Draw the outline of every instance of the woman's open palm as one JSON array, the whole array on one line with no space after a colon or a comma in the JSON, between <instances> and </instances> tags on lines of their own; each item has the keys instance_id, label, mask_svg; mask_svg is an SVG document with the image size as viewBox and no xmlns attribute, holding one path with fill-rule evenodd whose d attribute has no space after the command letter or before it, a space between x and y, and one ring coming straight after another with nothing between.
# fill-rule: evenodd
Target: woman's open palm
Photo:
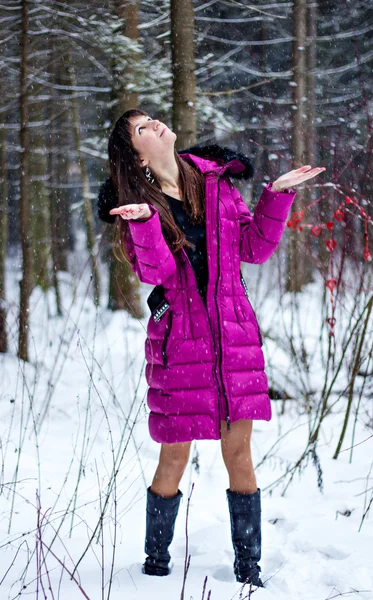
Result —
<instances>
[{"instance_id":1,"label":"woman's open palm","mask_svg":"<svg viewBox=\"0 0 373 600\"><path fill-rule=\"evenodd\" d=\"M274 191L279 191L286 188L291 188L304 182L305 181L314 177L327 169L324 167L319 167L313 168L309 165L305 165L303 166L286 173L273 182L272 189Z\"/></svg>"},{"instance_id":2,"label":"woman's open palm","mask_svg":"<svg viewBox=\"0 0 373 600\"><path fill-rule=\"evenodd\" d=\"M117 215L121 216L124 220L135 219L140 219L147 218L151 216L151 212L147 203L143 203L141 204L132 204L124 205L114 209L110 210L110 215Z\"/></svg>"}]
</instances>

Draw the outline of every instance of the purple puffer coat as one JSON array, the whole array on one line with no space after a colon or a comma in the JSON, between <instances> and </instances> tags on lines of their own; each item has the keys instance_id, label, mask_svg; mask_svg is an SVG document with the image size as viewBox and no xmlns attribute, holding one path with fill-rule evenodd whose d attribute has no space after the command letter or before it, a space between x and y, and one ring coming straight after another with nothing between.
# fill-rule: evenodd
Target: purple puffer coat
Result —
<instances>
[{"instance_id":1,"label":"purple puffer coat","mask_svg":"<svg viewBox=\"0 0 373 600\"><path fill-rule=\"evenodd\" d=\"M170 305L158 322L149 317L145 346L150 435L156 442L167 443L185 442L197 439L219 439L221 435L221 421L225 420L229 429L230 423L243 419L271 420L271 410L260 330L240 272L240 261L258 264L264 263L275 251L280 241L295 191L276 193L271 191L271 183L264 188L253 216L227 175L245 169L237 159L223 165L191 154L181 155L186 160L193 163L205 174L206 196L206 230L209 278L205 305L199 293L193 268L184 249L173 255L163 237L158 211L150 205L152 216L145 221L130 220L125 243L133 270L142 282L163 286L166 300Z\"/></svg>"}]
</instances>

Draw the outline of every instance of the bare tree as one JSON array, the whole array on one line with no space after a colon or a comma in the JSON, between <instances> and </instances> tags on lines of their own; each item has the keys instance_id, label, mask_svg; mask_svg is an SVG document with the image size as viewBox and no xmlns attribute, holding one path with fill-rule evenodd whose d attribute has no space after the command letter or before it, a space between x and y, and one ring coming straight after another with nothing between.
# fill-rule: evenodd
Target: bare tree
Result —
<instances>
[{"instance_id":1,"label":"bare tree","mask_svg":"<svg viewBox=\"0 0 373 600\"><path fill-rule=\"evenodd\" d=\"M137 59L136 54L132 51L126 62L126 67L120 71L118 78L118 83L120 91L119 106L120 114L130 109L138 106L138 91L132 87L136 79L136 72L135 63ZM139 0L127 0L124 2L121 0L115 0L116 14L123 19L123 36L137 43L139 39ZM130 88L127 84L129 83L132 84Z\"/></svg>"},{"instance_id":2,"label":"bare tree","mask_svg":"<svg viewBox=\"0 0 373 600\"><path fill-rule=\"evenodd\" d=\"M56 267L58 271L68 271L68 256L69 252L72 248L71 218L68 193L65 185L68 180L68 165L69 159L67 149L69 145L69 133L66 129L67 114L69 113L68 105L68 101L64 100L65 109L58 110L53 119L56 133L53 140L55 161L54 162L55 174L54 172L55 184L54 196L55 196L54 208L56 212L56 228L57 232L56 245ZM55 64L54 79L54 83L60 88L67 84L63 76L63 68L58 60ZM58 103L58 92L55 99Z\"/></svg>"},{"instance_id":3,"label":"bare tree","mask_svg":"<svg viewBox=\"0 0 373 600\"><path fill-rule=\"evenodd\" d=\"M43 291L48 290L51 284L49 269L50 249L50 237L51 239L48 193L46 182L47 178L47 163L45 126L47 106L43 97L44 90L39 91L40 87L36 81L32 86L33 92L33 97L29 104L30 127L29 132L29 193L30 215L30 225L32 229L33 275L33 286L40 286ZM33 79L33 73L43 68L34 57L29 79Z\"/></svg>"},{"instance_id":4,"label":"bare tree","mask_svg":"<svg viewBox=\"0 0 373 600\"><path fill-rule=\"evenodd\" d=\"M90 260L93 285L94 304L98 307L100 300L100 282L97 261L97 253L95 247L95 230L91 199L89 175L81 148L81 128L78 101L74 93L76 86L76 78L74 66L73 66L70 53L68 53L67 64L67 69L71 91L71 110L74 146L80 170L82 186L82 196L84 208L87 248Z\"/></svg>"},{"instance_id":5,"label":"bare tree","mask_svg":"<svg viewBox=\"0 0 373 600\"><path fill-rule=\"evenodd\" d=\"M293 61L293 102L291 150L293 161L293 169L306 164L307 154L306 138L308 129L307 100L307 55L306 51L307 41L307 0L294 0L293 17L293 32L294 36L292 57ZM288 270L287 287L288 291L300 292L304 284L312 280L312 268L307 258L305 250L305 234L300 231L295 231L289 236L288 255ZM292 210L300 215L304 209L305 201L303 192L297 194Z\"/></svg>"},{"instance_id":6,"label":"bare tree","mask_svg":"<svg viewBox=\"0 0 373 600\"><path fill-rule=\"evenodd\" d=\"M1 171L0 190L0 352L5 353L7 350L6 312L6 299L5 276L5 268L7 248L8 230L8 184L7 161L5 145L5 129L2 122L0 125L0 167ZM0 75L0 85L1 83L1 73Z\"/></svg>"},{"instance_id":7,"label":"bare tree","mask_svg":"<svg viewBox=\"0 0 373 600\"><path fill-rule=\"evenodd\" d=\"M172 59L173 89L173 129L178 137L176 144L179 149L195 144L197 132L196 115L196 85L194 39L194 8L192 0L171 0L171 37Z\"/></svg>"},{"instance_id":8,"label":"bare tree","mask_svg":"<svg viewBox=\"0 0 373 600\"><path fill-rule=\"evenodd\" d=\"M112 228L107 235L110 248L109 263L109 296L108 307L112 310L125 310L136 318L143 318L143 311L139 292L140 283L127 262L119 262L114 256L112 250L114 239L114 234ZM114 54L112 68L114 76L113 100L120 100L113 103L111 119L113 124L120 115L130 109L137 108L138 104L138 92L132 87L136 80L137 71L136 67L137 52L128 53L125 68L117 68L115 55ZM139 37L138 23L139 19L138 10L138 0L124 2L116 0L115 9L117 16L123 20L123 35L136 43ZM133 84L128 87L128 83Z\"/></svg>"},{"instance_id":9,"label":"bare tree","mask_svg":"<svg viewBox=\"0 0 373 600\"><path fill-rule=\"evenodd\" d=\"M265 141L266 129L260 125L258 133L254 163L254 179L249 188L248 201L250 204L253 200L255 185L255 180L261 178L260 168L263 157L263 148ZM267 69L268 65L267 55L268 55L267 47L264 43L261 49L261 55L260 60L261 68L264 73ZM268 23L264 21L261 26L261 39L264 41L268 39ZM264 126L267 116L265 111L263 110L260 114L260 124Z\"/></svg>"},{"instance_id":10,"label":"bare tree","mask_svg":"<svg viewBox=\"0 0 373 600\"><path fill-rule=\"evenodd\" d=\"M18 357L24 360L28 360L29 305L32 286L32 252L31 235L29 219L29 125L28 102L28 62L29 40L29 13L28 0L21 0L21 24L20 55L20 94L19 98L20 120L20 144L21 148L20 167L20 230L22 253L22 279L20 283L20 307Z\"/></svg>"},{"instance_id":11,"label":"bare tree","mask_svg":"<svg viewBox=\"0 0 373 600\"><path fill-rule=\"evenodd\" d=\"M317 160L316 141L316 101L315 78L314 71L317 65L317 6L316 2L312 2L308 8L307 21L307 28L308 42L306 48L306 76L307 98L307 124L306 147L306 161L310 164L315 165Z\"/></svg>"},{"instance_id":12,"label":"bare tree","mask_svg":"<svg viewBox=\"0 0 373 600\"><path fill-rule=\"evenodd\" d=\"M58 278L58 239L57 216L56 172L56 96L55 87L52 85L52 89L49 102L49 133L48 162L49 184L49 213L50 219L51 241L52 275L52 283L55 290L57 314L60 316L62 312ZM50 65L54 65L57 60L57 55L55 47L52 40L52 53L53 59ZM53 84L55 79L54 73L51 68L50 77Z\"/></svg>"}]
</instances>

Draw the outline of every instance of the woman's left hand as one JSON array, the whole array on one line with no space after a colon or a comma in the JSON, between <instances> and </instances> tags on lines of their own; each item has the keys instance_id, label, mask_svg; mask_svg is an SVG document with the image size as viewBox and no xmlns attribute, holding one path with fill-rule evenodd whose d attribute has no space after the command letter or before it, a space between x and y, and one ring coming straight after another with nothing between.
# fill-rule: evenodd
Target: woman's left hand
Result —
<instances>
[{"instance_id":1,"label":"woman's left hand","mask_svg":"<svg viewBox=\"0 0 373 600\"><path fill-rule=\"evenodd\" d=\"M321 167L313 168L309 165L306 165L291 171L279 177L272 185L272 191L277 192L287 188L291 188L304 182L305 181L314 177L327 169L325 167Z\"/></svg>"}]
</instances>

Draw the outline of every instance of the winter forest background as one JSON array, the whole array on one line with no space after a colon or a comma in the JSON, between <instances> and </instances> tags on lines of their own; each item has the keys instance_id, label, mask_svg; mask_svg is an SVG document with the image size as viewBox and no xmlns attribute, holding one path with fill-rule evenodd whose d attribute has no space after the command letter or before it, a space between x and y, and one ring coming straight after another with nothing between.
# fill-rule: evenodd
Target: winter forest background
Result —
<instances>
[{"instance_id":1,"label":"winter forest background","mask_svg":"<svg viewBox=\"0 0 373 600\"><path fill-rule=\"evenodd\" d=\"M372 560L373 446L373 118L373 0L300 0L272 2L241 0L68 0L0 0L0 466L0 598L99 599L140 598L229 600L259 595L263 598L324 600L339 597L373 598ZM300 165L325 166L328 170L298 191L279 250L264 266L243 265L243 270L262 331L274 415L271 423L254 423L253 448L257 477L263 496L263 574L267 589L254 592L234 582L225 491L227 479L217 442L194 443L189 468L182 481L184 500L171 552L175 566L171 576L155 580L141 574L145 520L145 493L157 463L159 448L148 436L143 350L149 311L145 300L152 287L139 283L127 266L113 259L113 231L96 218L98 185L109 175L106 150L109 132L121 113L138 106L170 125L178 135L178 149L197 143L218 143L248 154L255 165L255 179L239 187L252 212L265 183Z\"/></svg>"}]
</instances>

